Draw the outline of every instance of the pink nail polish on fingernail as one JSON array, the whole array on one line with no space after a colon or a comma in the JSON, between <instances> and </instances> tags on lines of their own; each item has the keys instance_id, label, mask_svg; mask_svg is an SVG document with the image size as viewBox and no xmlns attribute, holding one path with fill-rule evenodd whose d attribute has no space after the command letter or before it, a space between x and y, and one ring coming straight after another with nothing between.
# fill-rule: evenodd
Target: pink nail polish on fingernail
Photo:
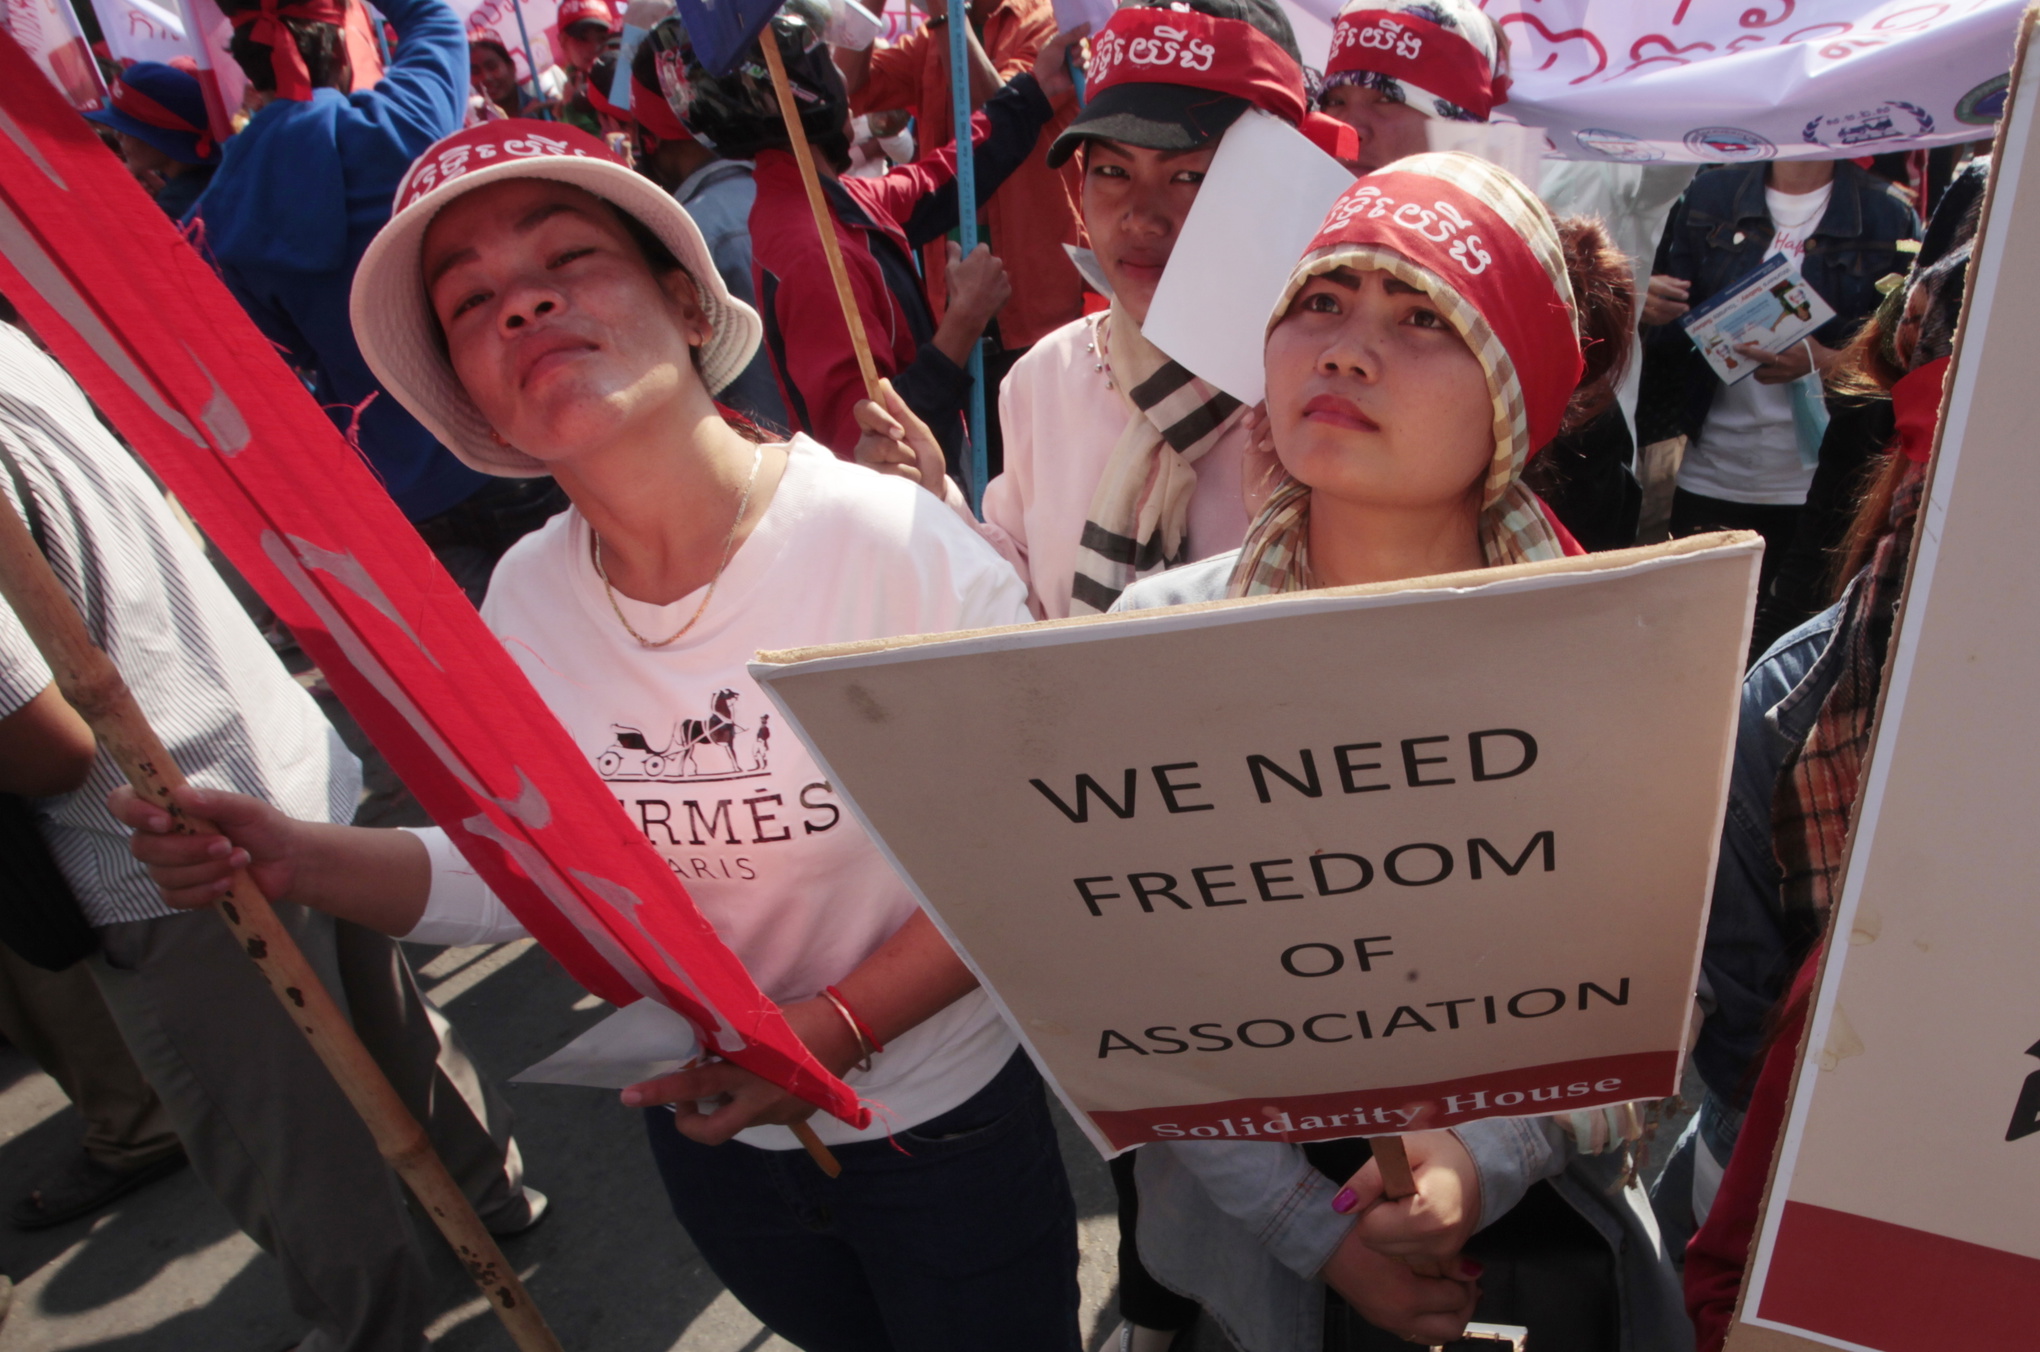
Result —
<instances>
[{"instance_id":1,"label":"pink nail polish on fingernail","mask_svg":"<svg viewBox=\"0 0 2040 1352\"><path fill-rule=\"evenodd\" d=\"M1357 1195L1352 1188L1343 1188L1334 1198L1331 1204L1334 1211L1343 1214L1353 1211L1357 1205Z\"/></svg>"},{"instance_id":2,"label":"pink nail polish on fingernail","mask_svg":"<svg viewBox=\"0 0 2040 1352\"><path fill-rule=\"evenodd\" d=\"M1484 1271L1483 1264L1470 1260L1462 1260L1462 1273L1466 1280L1477 1280Z\"/></svg>"}]
</instances>

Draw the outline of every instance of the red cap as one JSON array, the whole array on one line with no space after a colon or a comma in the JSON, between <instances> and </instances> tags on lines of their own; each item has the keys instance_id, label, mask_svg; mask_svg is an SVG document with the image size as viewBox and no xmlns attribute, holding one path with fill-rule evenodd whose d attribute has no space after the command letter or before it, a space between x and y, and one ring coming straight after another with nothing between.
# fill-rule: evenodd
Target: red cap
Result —
<instances>
[{"instance_id":1,"label":"red cap","mask_svg":"<svg viewBox=\"0 0 2040 1352\"><path fill-rule=\"evenodd\" d=\"M1188 10L1132 7L1117 10L1102 32L1090 38L1090 58L1086 72L1086 102L1116 86L1147 83L1187 86L1238 97L1293 124L1299 123L1307 107L1301 68L1276 42L1249 23Z\"/></svg>"},{"instance_id":2,"label":"red cap","mask_svg":"<svg viewBox=\"0 0 2040 1352\"><path fill-rule=\"evenodd\" d=\"M617 13L608 0L562 0L557 12L557 23L560 31L565 32L580 24L588 22L598 22L613 33L621 28Z\"/></svg>"}]
</instances>

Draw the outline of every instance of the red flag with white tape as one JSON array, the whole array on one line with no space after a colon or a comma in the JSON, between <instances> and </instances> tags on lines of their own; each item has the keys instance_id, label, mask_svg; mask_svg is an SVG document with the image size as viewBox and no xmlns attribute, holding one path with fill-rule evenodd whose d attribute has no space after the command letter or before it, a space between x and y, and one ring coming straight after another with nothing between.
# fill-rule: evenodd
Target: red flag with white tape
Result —
<instances>
[{"instance_id":1,"label":"red flag with white tape","mask_svg":"<svg viewBox=\"0 0 2040 1352\"><path fill-rule=\"evenodd\" d=\"M12 38L0 34L0 286L74 377L292 631L410 789L533 936L595 995L621 1006L647 996L681 1013L698 1029L705 1047L861 1128L870 1112L813 1058L707 922L363 463L207 266Z\"/></svg>"}]
</instances>

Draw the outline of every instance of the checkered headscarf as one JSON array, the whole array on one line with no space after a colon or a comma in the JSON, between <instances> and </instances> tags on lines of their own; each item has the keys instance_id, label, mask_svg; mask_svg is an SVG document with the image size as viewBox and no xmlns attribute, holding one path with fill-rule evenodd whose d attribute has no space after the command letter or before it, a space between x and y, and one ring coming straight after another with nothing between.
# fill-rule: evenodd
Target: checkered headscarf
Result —
<instances>
[{"instance_id":1,"label":"checkered headscarf","mask_svg":"<svg viewBox=\"0 0 2040 1352\"><path fill-rule=\"evenodd\" d=\"M1538 199L1515 176L1483 160L1455 152L1411 156L1361 179L1336 202L1294 271L1268 322L1270 330L1285 315L1294 297L1313 277L1340 269L1384 271L1427 295L1483 365L1493 404L1495 448L1484 487L1480 535L1489 566L1544 559L1584 552L1521 479L1527 460L1557 434L1584 369L1573 295L1555 225ZM1305 549L1310 489L1290 479L1274 492L1251 528L1233 576L1230 594L1241 595L1314 586Z\"/></svg>"}]
</instances>

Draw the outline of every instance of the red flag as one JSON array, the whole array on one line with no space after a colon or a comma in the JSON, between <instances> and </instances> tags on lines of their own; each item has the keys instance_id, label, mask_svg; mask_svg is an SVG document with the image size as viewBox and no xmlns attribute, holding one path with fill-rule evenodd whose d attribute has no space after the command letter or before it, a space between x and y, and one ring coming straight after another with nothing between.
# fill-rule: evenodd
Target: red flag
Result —
<instances>
[{"instance_id":1,"label":"red flag","mask_svg":"<svg viewBox=\"0 0 2040 1352\"><path fill-rule=\"evenodd\" d=\"M0 289L221 549L289 627L408 786L533 936L594 994L621 1006L647 995L679 1011L700 1030L704 1046L861 1128L870 1112L812 1057L717 935L361 460L206 265L12 39L0 34Z\"/></svg>"}]
</instances>

